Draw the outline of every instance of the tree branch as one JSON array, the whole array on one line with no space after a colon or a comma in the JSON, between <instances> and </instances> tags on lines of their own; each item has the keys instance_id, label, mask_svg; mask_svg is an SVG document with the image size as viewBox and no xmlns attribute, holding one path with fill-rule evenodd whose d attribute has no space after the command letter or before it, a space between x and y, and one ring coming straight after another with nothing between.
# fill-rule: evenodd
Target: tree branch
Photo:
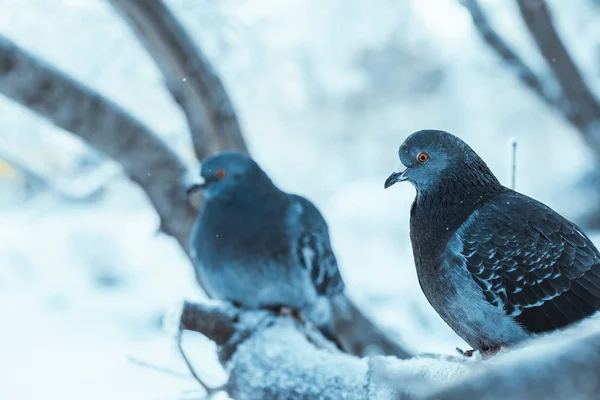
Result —
<instances>
[{"instance_id":1,"label":"tree branch","mask_svg":"<svg viewBox=\"0 0 600 400\"><path fill-rule=\"evenodd\" d=\"M388 355L403 359L410 358L413 354L385 333L368 318L351 300L345 296L333 302L332 306L335 331L339 341L344 349L351 354L362 357L372 355Z\"/></svg>"},{"instance_id":2,"label":"tree branch","mask_svg":"<svg viewBox=\"0 0 600 400\"><path fill-rule=\"evenodd\" d=\"M572 59L553 24L549 9L544 0L517 0L522 17L534 40L560 86L562 91L562 110L564 115L582 134L587 143L593 149L596 156L600 159L600 103L586 84L579 70Z\"/></svg>"},{"instance_id":3,"label":"tree branch","mask_svg":"<svg viewBox=\"0 0 600 400\"><path fill-rule=\"evenodd\" d=\"M471 374L448 387L435 390L424 398L431 400L435 399L454 400L470 399L491 400L514 399L527 400L550 399L566 399L589 400L597 399L600 392L600 320L588 319L582 326L569 328L562 332L555 331L547 336L533 339L507 353L494 357L488 362L481 363Z\"/></svg>"},{"instance_id":4,"label":"tree branch","mask_svg":"<svg viewBox=\"0 0 600 400\"><path fill-rule=\"evenodd\" d=\"M522 15L530 31L560 86L560 92L554 96L544 83L536 74L501 37L492 27L477 0L459 0L470 12L474 24L483 39L516 73L520 80L546 104L561 114L582 136L586 142L592 149L596 158L600 160L600 105L584 82L577 68L567 52L551 22L549 12L542 0L518 0Z\"/></svg>"},{"instance_id":5,"label":"tree branch","mask_svg":"<svg viewBox=\"0 0 600 400\"><path fill-rule=\"evenodd\" d=\"M161 219L161 224L166 233L174 237L184 249L188 249L188 240L195 213L185 198L183 188L179 185L187 169L173 151L146 126L115 104L81 83L76 81L20 48L5 37L0 36L0 92L20 104L28 108L57 126L78 136L86 142L109 157L119 162L127 176L142 187Z\"/></svg>"},{"instance_id":6,"label":"tree branch","mask_svg":"<svg viewBox=\"0 0 600 400\"><path fill-rule=\"evenodd\" d=\"M369 361L342 353L315 328L307 324L302 325L290 317L280 317L266 311L242 311L226 303L214 302L202 303L185 303L181 315L180 328L199 332L219 344L219 357L223 365L230 373L229 380L224 387L232 398L241 399L273 398L290 399L302 398L307 399L319 398L328 399L375 399L385 392L387 383L379 378L379 371L388 370L379 365L374 377L369 372ZM413 367L412 373L416 374L423 371Z\"/></svg>"},{"instance_id":7,"label":"tree branch","mask_svg":"<svg viewBox=\"0 0 600 400\"><path fill-rule=\"evenodd\" d=\"M21 49L7 39L0 36L0 92L52 122L59 127L75 134L94 147L120 163L125 173L143 188L159 215L164 232L174 237L188 254L188 241L196 213L186 200L181 183L186 172L184 165L170 149L147 127L109 100ZM349 346L349 350L360 356L374 353L395 355L405 358L409 353L383 333L353 305L349 303L350 314L336 312L336 326L341 326L340 331L336 333L341 341ZM198 282L204 288L203 282Z\"/></svg>"},{"instance_id":8,"label":"tree branch","mask_svg":"<svg viewBox=\"0 0 600 400\"><path fill-rule=\"evenodd\" d=\"M223 303L186 303L183 309L180 328L199 332L211 339L225 344L219 347L221 352L228 345L227 356L220 359L224 367L231 371L229 381L224 387L232 398L241 399L268 398L386 399L498 399L515 398L527 400L550 398L575 398L579 400L596 399L600 388L600 320L589 319L580 326L573 326L566 330L535 338L484 361L450 356L433 355L407 360L378 356L363 358L342 354L334 347L321 344L319 332L288 317L279 317L264 311L242 311ZM224 323L225 330L215 328Z\"/></svg>"},{"instance_id":9,"label":"tree branch","mask_svg":"<svg viewBox=\"0 0 600 400\"><path fill-rule=\"evenodd\" d=\"M542 79L535 74L535 73L500 36L491 25L477 0L460 0L461 4L469 11L474 25L484 41L497 53L516 74L523 84L535 93L543 101L548 105L554 108L558 108L560 104L558 99L553 96L545 86Z\"/></svg>"},{"instance_id":10,"label":"tree branch","mask_svg":"<svg viewBox=\"0 0 600 400\"><path fill-rule=\"evenodd\" d=\"M108 0L132 28L136 36L145 47L162 73L168 88L185 113L191 133L195 151L199 161L216 151L229 150L247 151L232 103L225 90L221 81L210 63L163 1L159 0L150 1L128 0Z\"/></svg>"},{"instance_id":11,"label":"tree branch","mask_svg":"<svg viewBox=\"0 0 600 400\"><path fill-rule=\"evenodd\" d=\"M183 108L187 116L197 157L201 160L216 150L234 149L247 151L231 102L220 80L209 62L162 0L150 2L133 0L109 0L132 28L137 37L144 45L162 72L168 87L174 97ZM354 354L363 355L373 352L380 354L391 354L406 358L409 353L385 335L347 299L351 314L350 319L346 319L343 312L336 313L340 339Z\"/></svg>"},{"instance_id":12,"label":"tree branch","mask_svg":"<svg viewBox=\"0 0 600 400\"><path fill-rule=\"evenodd\" d=\"M183 108L187 116L197 157L201 159L215 151L228 149L247 150L230 100L220 80L211 65L163 1L109 0L132 28L137 37L144 45L162 72L168 87L174 97ZM371 353L395 355L399 357L408 357L410 353L386 335L358 310L356 306L346 299L349 316L338 309L336 313L336 332L347 349L358 355L365 355Z\"/></svg>"}]
</instances>

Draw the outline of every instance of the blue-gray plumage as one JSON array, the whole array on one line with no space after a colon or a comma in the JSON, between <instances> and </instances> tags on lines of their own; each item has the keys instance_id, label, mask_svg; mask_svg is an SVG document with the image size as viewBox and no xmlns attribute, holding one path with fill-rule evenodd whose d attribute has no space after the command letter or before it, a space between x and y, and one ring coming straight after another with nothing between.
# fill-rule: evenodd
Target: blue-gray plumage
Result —
<instances>
[{"instance_id":1,"label":"blue-gray plumage","mask_svg":"<svg viewBox=\"0 0 600 400\"><path fill-rule=\"evenodd\" d=\"M228 152L213 156L202 162L200 188L205 194L205 205L194 226L191 239L191 250L198 279L205 285L209 295L214 298L229 301L247 308L288 308L304 312L311 320L311 313L323 299L342 293L344 286L330 242L327 224L315 206L305 198L286 193L277 188L258 165L249 157L243 153ZM324 321L312 321L320 325Z\"/></svg>"},{"instance_id":2,"label":"blue-gray plumage","mask_svg":"<svg viewBox=\"0 0 600 400\"><path fill-rule=\"evenodd\" d=\"M588 237L574 224L543 204L501 185L482 159L462 140L444 131L424 130L410 135L399 148L399 157L404 168L396 170L385 183L386 188L397 182L409 180L415 187L417 194L411 209L410 234L419 281L425 295L435 310L453 330L475 349L489 351L518 342L531 334L554 330L580 320L600 309L600 254Z\"/></svg>"}]
</instances>

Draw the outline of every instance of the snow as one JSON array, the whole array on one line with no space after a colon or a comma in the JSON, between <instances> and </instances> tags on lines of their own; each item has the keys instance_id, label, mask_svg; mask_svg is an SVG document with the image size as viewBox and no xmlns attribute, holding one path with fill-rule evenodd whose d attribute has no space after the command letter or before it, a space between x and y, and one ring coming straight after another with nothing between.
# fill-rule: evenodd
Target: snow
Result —
<instances>
[{"instance_id":1,"label":"snow","mask_svg":"<svg viewBox=\"0 0 600 400\"><path fill-rule=\"evenodd\" d=\"M408 235L408 213L415 191L407 184L383 191L383 182L397 164L397 147L410 132L426 127L447 129L467 140L506 184L510 160L509 136L518 140L517 188L572 218L586 202L569 191L591 166L589 154L577 132L526 90L476 35L464 10L453 0L360 1L356 0L222 0L169 0L171 6L214 63L232 97L254 156L282 189L305 195L317 204L327 220L349 293L384 327L417 352L448 353L466 346L437 316L419 290ZM19 183L0 176L0 314L5 328L0 331L0 398L166 399L179 397L183 391L198 388L194 381L138 366L130 357L188 375L167 334L160 329L162 315L177 299L201 297L189 263L173 240L156 233L158 221L139 189L120 178L112 178L101 196L89 202L67 202L46 193L28 200ZM0 32L109 97L152 127L191 165L193 157L185 119L164 88L160 74L126 26L104 0L4 0L0 2ZM0 151L24 162L64 187L68 181L83 181L104 164L80 142L0 96ZM559 28L593 88L600 91L597 24L589 0L566 4L550 1ZM499 0L482 1L495 25L537 71L548 72L520 22L515 6ZM222 379L212 345L190 334L185 337L204 350L194 356L196 367L211 380ZM88 169L81 168L84 160L92 160Z\"/></svg>"},{"instance_id":2,"label":"snow","mask_svg":"<svg viewBox=\"0 0 600 400\"><path fill-rule=\"evenodd\" d=\"M366 359L360 359L346 354L319 349L309 344L304 334L295 327L296 322L289 318L274 321L272 326L260 330L240 345L230 362L234 367L231 373L232 378L230 385L238 389L231 394L237 399L273 398L275 393L281 398L319 398L328 399L340 398L339 393L347 393L347 399L375 398L367 396L367 378L368 364ZM290 351L290 349L301 349L301 351Z\"/></svg>"}]
</instances>

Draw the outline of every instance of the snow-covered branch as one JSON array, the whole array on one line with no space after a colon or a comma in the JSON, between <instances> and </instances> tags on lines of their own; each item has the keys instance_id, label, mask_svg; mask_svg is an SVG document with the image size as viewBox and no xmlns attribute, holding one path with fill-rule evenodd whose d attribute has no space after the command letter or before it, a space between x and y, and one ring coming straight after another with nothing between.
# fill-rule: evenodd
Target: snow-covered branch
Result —
<instances>
[{"instance_id":1,"label":"snow-covered branch","mask_svg":"<svg viewBox=\"0 0 600 400\"><path fill-rule=\"evenodd\" d=\"M280 398L358 399L504 399L508 398L531 399L562 398L579 399L595 399L600 391L600 320L585 321L581 326L533 339L521 345L484 361L450 356L430 355L404 360L393 357L376 356L361 358L341 353L324 339L317 330L287 317L280 317L264 311L242 311L224 303L209 302L205 303L185 303L181 318L180 328L200 332L219 345L220 359L230 374L225 390L235 399Z\"/></svg>"},{"instance_id":2,"label":"snow-covered branch","mask_svg":"<svg viewBox=\"0 0 600 400\"><path fill-rule=\"evenodd\" d=\"M219 345L219 358L229 373L229 379L224 388L234 399L288 398L299 399L383 399L395 394L396 389L388 385L386 372L403 362L394 357L384 357L362 358L342 353L313 327L298 322L290 317L281 317L265 311L242 311L228 304L217 302L185 303L181 316L180 328L200 332ZM427 378L430 374L423 368L436 361L413 360L407 363L401 370L407 378L415 379L419 374ZM455 370L460 370L461 363L452 363L458 366ZM449 363L440 361L440 367Z\"/></svg>"},{"instance_id":3,"label":"snow-covered branch","mask_svg":"<svg viewBox=\"0 0 600 400\"><path fill-rule=\"evenodd\" d=\"M219 150L235 150L246 151L246 147L232 103L219 77L208 60L164 2L160 0L149 1L129 0L108 0L131 27L137 38L144 46L162 73L168 88L185 113L190 130L196 154L200 160Z\"/></svg>"},{"instance_id":4,"label":"snow-covered branch","mask_svg":"<svg viewBox=\"0 0 600 400\"><path fill-rule=\"evenodd\" d=\"M428 395L426 399L446 399L450 400L475 399L489 400L515 398L523 400L556 399L590 400L597 399L600 392L600 322L597 318L582 322L582 326L572 327L562 332L555 332L545 337L534 338L509 352L494 357L482 363L470 373L449 387L439 389Z\"/></svg>"}]
</instances>

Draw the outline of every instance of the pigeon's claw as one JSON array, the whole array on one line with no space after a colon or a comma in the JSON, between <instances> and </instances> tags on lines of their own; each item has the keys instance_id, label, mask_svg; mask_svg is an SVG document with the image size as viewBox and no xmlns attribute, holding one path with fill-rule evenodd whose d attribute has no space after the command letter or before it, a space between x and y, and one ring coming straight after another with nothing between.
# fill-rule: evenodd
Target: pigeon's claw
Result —
<instances>
[{"instance_id":1,"label":"pigeon's claw","mask_svg":"<svg viewBox=\"0 0 600 400\"><path fill-rule=\"evenodd\" d=\"M286 317L287 316L291 317L297 321L302 324L304 324L305 320L300 310L294 309L290 307L284 306L276 306L274 307L268 307L271 311L280 316Z\"/></svg>"},{"instance_id":2,"label":"pigeon's claw","mask_svg":"<svg viewBox=\"0 0 600 400\"><path fill-rule=\"evenodd\" d=\"M498 346L494 347L486 348L479 351L481 359L487 359L495 355L502 350L503 350L507 347L503 346ZM473 357L478 350L470 349L472 350L463 350L457 347L456 351L461 355L468 358Z\"/></svg>"},{"instance_id":3,"label":"pigeon's claw","mask_svg":"<svg viewBox=\"0 0 600 400\"><path fill-rule=\"evenodd\" d=\"M503 346L498 346L482 350L481 353L482 359L486 359L491 357L495 355L502 350L504 350L506 347L502 345Z\"/></svg>"},{"instance_id":4,"label":"pigeon's claw","mask_svg":"<svg viewBox=\"0 0 600 400\"><path fill-rule=\"evenodd\" d=\"M459 354L465 357L472 357L476 351L476 350L473 349L469 350L463 350L457 347L456 350Z\"/></svg>"}]
</instances>

